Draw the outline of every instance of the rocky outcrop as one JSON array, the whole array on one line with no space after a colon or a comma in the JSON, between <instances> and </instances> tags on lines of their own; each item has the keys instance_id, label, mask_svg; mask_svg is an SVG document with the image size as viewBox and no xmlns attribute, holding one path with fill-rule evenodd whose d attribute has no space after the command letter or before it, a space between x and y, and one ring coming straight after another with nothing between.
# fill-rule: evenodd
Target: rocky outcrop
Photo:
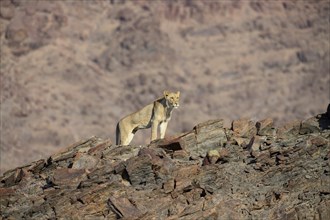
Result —
<instances>
[{"instance_id":1,"label":"rocky outcrop","mask_svg":"<svg viewBox=\"0 0 330 220\"><path fill-rule=\"evenodd\" d=\"M329 167L330 157L330 116L328 112L300 122L294 122L275 128L270 118L254 123L249 120L237 120L232 123L232 128L223 127L223 120L212 120L196 125L193 130L170 139L158 140L147 146L116 146L109 140L105 140L95 137L79 142L52 156L6 172L0 179L1 215L3 219L49 219L53 218L92 219L262 219L330 219L330 171Z\"/></svg>"},{"instance_id":2,"label":"rocky outcrop","mask_svg":"<svg viewBox=\"0 0 330 220\"><path fill-rule=\"evenodd\" d=\"M140 0L136 1L120 0L77 1L29 0L0 0L0 77L1 147L0 176L7 170L54 154L58 148L91 136L114 139L116 123L122 117L135 111L157 99L164 90L180 90L182 95L180 106L169 126L169 135L188 131L198 122L203 122L211 118L223 118L227 128L233 119L246 118L256 121L269 117L279 124L296 119L308 118L323 110L329 99L330 86L329 15L329 0L307 1L252 1L242 0L224 1L172 0L160 1ZM134 144L145 144L149 137L139 132L133 140ZM257 131L253 122L242 132L248 137ZM264 121L259 136L273 131L262 129L270 122ZM243 119L234 123L234 129L246 123Z\"/></svg>"}]
</instances>

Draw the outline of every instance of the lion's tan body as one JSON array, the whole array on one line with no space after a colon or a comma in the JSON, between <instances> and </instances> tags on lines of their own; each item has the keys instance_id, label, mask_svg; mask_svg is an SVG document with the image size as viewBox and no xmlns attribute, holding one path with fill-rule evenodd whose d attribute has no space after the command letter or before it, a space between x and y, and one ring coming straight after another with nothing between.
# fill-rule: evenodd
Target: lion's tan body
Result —
<instances>
[{"instance_id":1,"label":"lion's tan body","mask_svg":"<svg viewBox=\"0 0 330 220\"><path fill-rule=\"evenodd\" d=\"M174 93L164 91L164 97L163 97L144 107L138 111L127 116L120 120L117 125L116 134L116 145L129 145L135 134L137 130L142 129L146 129L151 127L151 141L156 140L158 137L157 133L159 125L160 129L160 138L164 138L166 130L168 123L171 118L172 110L179 106L179 98L180 92Z\"/></svg>"}]
</instances>

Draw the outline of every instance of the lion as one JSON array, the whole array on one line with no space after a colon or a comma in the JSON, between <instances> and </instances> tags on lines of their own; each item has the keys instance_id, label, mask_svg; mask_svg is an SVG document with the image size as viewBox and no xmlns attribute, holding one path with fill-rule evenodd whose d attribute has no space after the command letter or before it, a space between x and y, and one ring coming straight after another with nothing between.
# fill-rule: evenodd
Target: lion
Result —
<instances>
[{"instance_id":1,"label":"lion","mask_svg":"<svg viewBox=\"0 0 330 220\"><path fill-rule=\"evenodd\" d=\"M160 126L160 138L163 139L169 122L171 118L172 110L179 107L179 103L180 91L176 92L170 92L165 90L163 93L164 96L156 100L152 103L133 113L123 118L118 122L116 130L116 145L129 145L133 138L135 133L140 129L146 129L151 127L151 142L158 138L157 131Z\"/></svg>"}]
</instances>

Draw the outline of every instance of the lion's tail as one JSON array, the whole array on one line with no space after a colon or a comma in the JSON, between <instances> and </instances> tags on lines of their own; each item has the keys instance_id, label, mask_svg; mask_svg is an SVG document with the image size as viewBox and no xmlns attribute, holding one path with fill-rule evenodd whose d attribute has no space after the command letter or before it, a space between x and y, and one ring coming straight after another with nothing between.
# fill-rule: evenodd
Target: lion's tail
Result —
<instances>
[{"instance_id":1,"label":"lion's tail","mask_svg":"<svg viewBox=\"0 0 330 220\"><path fill-rule=\"evenodd\" d=\"M120 143L120 132L119 123L118 121L116 128L116 145L119 145Z\"/></svg>"}]
</instances>

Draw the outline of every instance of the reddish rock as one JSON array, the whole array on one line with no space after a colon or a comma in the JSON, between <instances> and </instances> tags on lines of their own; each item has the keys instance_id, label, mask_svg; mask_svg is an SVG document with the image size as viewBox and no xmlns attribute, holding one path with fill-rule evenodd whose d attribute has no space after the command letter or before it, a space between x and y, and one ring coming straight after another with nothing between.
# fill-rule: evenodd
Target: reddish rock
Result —
<instances>
[{"instance_id":1,"label":"reddish rock","mask_svg":"<svg viewBox=\"0 0 330 220\"><path fill-rule=\"evenodd\" d=\"M250 138L255 135L257 134L257 129L254 122L250 120L246 119L241 119L237 120L234 120L232 123L232 129L235 135L241 137L246 138Z\"/></svg>"},{"instance_id":2,"label":"reddish rock","mask_svg":"<svg viewBox=\"0 0 330 220\"><path fill-rule=\"evenodd\" d=\"M175 178L175 190L176 192L180 192L185 188L191 186L192 182L192 177L196 175L200 172L200 169L198 165L194 165L186 167L181 167L181 168L174 171L173 175Z\"/></svg>"},{"instance_id":3,"label":"reddish rock","mask_svg":"<svg viewBox=\"0 0 330 220\"><path fill-rule=\"evenodd\" d=\"M330 142L330 140L325 138L321 136L314 136L316 137L311 137L310 142L311 140L311 144L316 146L319 147L324 146L328 146L329 148L330 144L329 146Z\"/></svg>"},{"instance_id":4,"label":"reddish rock","mask_svg":"<svg viewBox=\"0 0 330 220\"><path fill-rule=\"evenodd\" d=\"M65 168L62 168L55 170L52 176L50 176L50 178L53 184L59 186L71 186L75 187L79 185L80 181L86 178L87 177L85 169L73 169Z\"/></svg>"},{"instance_id":5,"label":"reddish rock","mask_svg":"<svg viewBox=\"0 0 330 220\"><path fill-rule=\"evenodd\" d=\"M6 188L8 187L4 188L0 188L0 197L8 196L13 194L17 191L16 190L12 188Z\"/></svg>"},{"instance_id":6,"label":"reddish rock","mask_svg":"<svg viewBox=\"0 0 330 220\"><path fill-rule=\"evenodd\" d=\"M137 219L143 214L135 205L131 203L131 201L126 198L120 198L110 197L109 201L109 205L112 210L116 213L118 217L123 218L133 219Z\"/></svg>"},{"instance_id":7,"label":"reddish rock","mask_svg":"<svg viewBox=\"0 0 330 220\"><path fill-rule=\"evenodd\" d=\"M88 150L88 154L99 157L99 159L102 155L102 152L107 148L108 148L113 145L112 144L111 140L106 140L108 141L103 142Z\"/></svg>"},{"instance_id":8,"label":"reddish rock","mask_svg":"<svg viewBox=\"0 0 330 220\"><path fill-rule=\"evenodd\" d=\"M164 183L163 188L165 193L169 193L173 191L175 187L175 180L171 178L172 179L170 179Z\"/></svg>"}]
</instances>

